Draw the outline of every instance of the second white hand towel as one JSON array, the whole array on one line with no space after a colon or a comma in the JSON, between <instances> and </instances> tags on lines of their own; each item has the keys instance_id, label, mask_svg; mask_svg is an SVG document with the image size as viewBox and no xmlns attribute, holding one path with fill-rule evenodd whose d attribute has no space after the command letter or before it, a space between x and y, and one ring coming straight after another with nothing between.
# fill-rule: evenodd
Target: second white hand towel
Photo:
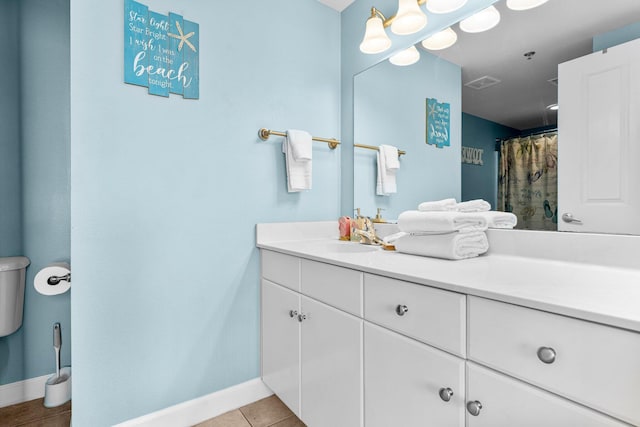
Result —
<instances>
[{"instance_id":1,"label":"second white hand towel","mask_svg":"<svg viewBox=\"0 0 640 427\"><path fill-rule=\"evenodd\" d=\"M484 232L463 233L457 232L453 233L423 236L413 235L404 236L393 243L397 251L408 254L456 260L471 258L485 253L489 248L488 240Z\"/></svg>"},{"instance_id":2,"label":"second white hand towel","mask_svg":"<svg viewBox=\"0 0 640 427\"><path fill-rule=\"evenodd\" d=\"M489 211L485 212L479 212L475 214L482 216L487 220L488 224L488 228L506 229L510 229L514 228L517 224L517 216L514 214L509 212L493 211Z\"/></svg>"},{"instance_id":3,"label":"second white hand towel","mask_svg":"<svg viewBox=\"0 0 640 427\"><path fill-rule=\"evenodd\" d=\"M472 213L466 213L445 211L435 212L437 211L425 212L412 210L403 212L398 216L398 226L400 230L409 233L438 233L458 231L463 232L468 232L485 231L487 228L487 219L480 215L476 215Z\"/></svg>"},{"instance_id":4,"label":"second white hand towel","mask_svg":"<svg viewBox=\"0 0 640 427\"><path fill-rule=\"evenodd\" d=\"M304 131L300 131L290 138L290 131L286 131L288 136L284 138L283 143L282 150L285 155L288 191L291 192L299 192L305 190L310 190L312 185L311 135Z\"/></svg>"},{"instance_id":5,"label":"second white hand towel","mask_svg":"<svg viewBox=\"0 0 640 427\"><path fill-rule=\"evenodd\" d=\"M376 194L387 196L397 192L396 177L396 169L389 169L387 164L383 146L380 146L377 155L377 173Z\"/></svg>"}]
</instances>

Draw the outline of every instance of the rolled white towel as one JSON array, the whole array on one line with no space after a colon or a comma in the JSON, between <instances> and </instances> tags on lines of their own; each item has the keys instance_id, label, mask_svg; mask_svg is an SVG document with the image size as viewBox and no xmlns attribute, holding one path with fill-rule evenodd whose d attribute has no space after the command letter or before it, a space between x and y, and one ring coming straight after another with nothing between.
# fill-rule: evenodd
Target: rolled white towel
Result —
<instances>
[{"instance_id":1,"label":"rolled white towel","mask_svg":"<svg viewBox=\"0 0 640 427\"><path fill-rule=\"evenodd\" d=\"M488 228L501 229L510 229L514 228L517 224L517 216L514 214L509 212L491 211L486 212L479 212L474 215L479 215L484 217L487 221L488 225Z\"/></svg>"},{"instance_id":2,"label":"rolled white towel","mask_svg":"<svg viewBox=\"0 0 640 427\"><path fill-rule=\"evenodd\" d=\"M403 212L399 215L398 222L398 226L401 231L409 233L443 233L456 231L467 232L485 231L487 228L487 220L482 216L471 213L452 212L448 211L436 212L423 212L411 210Z\"/></svg>"},{"instance_id":3,"label":"rolled white towel","mask_svg":"<svg viewBox=\"0 0 640 427\"><path fill-rule=\"evenodd\" d=\"M491 210L491 204L482 199L475 199L477 200L472 200L464 202L459 203L456 205L454 210L461 212L483 212Z\"/></svg>"},{"instance_id":4,"label":"rolled white towel","mask_svg":"<svg viewBox=\"0 0 640 427\"><path fill-rule=\"evenodd\" d=\"M489 245L485 232L478 232L466 233L454 232L452 233L433 235L408 235L400 238L393 244L398 252L416 255L454 260L465 259L475 257L488 251Z\"/></svg>"},{"instance_id":5,"label":"rolled white towel","mask_svg":"<svg viewBox=\"0 0 640 427\"><path fill-rule=\"evenodd\" d=\"M455 210L457 203L456 198L450 198L437 201L430 201L421 203L418 207L418 211L444 211Z\"/></svg>"}]
</instances>

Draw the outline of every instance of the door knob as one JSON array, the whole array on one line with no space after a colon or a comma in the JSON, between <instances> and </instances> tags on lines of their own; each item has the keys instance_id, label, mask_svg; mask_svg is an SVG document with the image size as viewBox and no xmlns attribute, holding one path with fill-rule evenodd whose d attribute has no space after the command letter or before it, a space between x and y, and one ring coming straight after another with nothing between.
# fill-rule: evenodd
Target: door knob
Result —
<instances>
[{"instance_id":1,"label":"door knob","mask_svg":"<svg viewBox=\"0 0 640 427\"><path fill-rule=\"evenodd\" d=\"M402 316L404 316L408 311L408 307L405 305L398 305L395 310L397 315Z\"/></svg>"},{"instance_id":2,"label":"door knob","mask_svg":"<svg viewBox=\"0 0 640 427\"><path fill-rule=\"evenodd\" d=\"M439 395L442 400L446 402L449 402L454 394L453 390L452 389L447 387L448 388L441 388L439 391Z\"/></svg>"},{"instance_id":3,"label":"door knob","mask_svg":"<svg viewBox=\"0 0 640 427\"><path fill-rule=\"evenodd\" d=\"M564 213L562 216L562 220L567 223L583 224L582 223L582 221L573 217L573 214L569 213Z\"/></svg>"},{"instance_id":4,"label":"door knob","mask_svg":"<svg viewBox=\"0 0 640 427\"><path fill-rule=\"evenodd\" d=\"M477 401L469 401L467 404L467 409L469 413L473 416L477 416L479 415L482 408L482 406L481 402Z\"/></svg>"}]
</instances>

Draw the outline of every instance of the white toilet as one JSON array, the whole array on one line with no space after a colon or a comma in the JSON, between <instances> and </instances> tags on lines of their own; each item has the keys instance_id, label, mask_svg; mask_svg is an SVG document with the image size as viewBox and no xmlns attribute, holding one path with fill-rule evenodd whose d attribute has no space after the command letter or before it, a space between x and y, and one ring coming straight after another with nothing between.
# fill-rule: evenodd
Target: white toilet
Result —
<instances>
[{"instance_id":1,"label":"white toilet","mask_svg":"<svg viewBox=\"0 0 640 427\"><path fill-rule=\"evenodd\" d=\"M0 337L6 336L11 334L18 330L22 324L23 318L26 267L30 264L30 260L26 257L0 257Z\"/></svg>"}]
</instances>

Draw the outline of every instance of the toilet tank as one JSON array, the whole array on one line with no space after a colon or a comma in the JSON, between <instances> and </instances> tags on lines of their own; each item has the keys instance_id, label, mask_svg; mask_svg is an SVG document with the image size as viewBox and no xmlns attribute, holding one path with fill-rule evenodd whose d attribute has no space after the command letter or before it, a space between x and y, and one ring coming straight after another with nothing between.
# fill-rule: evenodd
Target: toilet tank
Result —
<instances>
[{"instance_id":1,"label":"toilet tank","mask_svg":"<svg viewBox=\"0 0 640 427\"><path fill-rule=\"evenodd\" d=\"M30 260L26 257L0 257L0 337L11 334L21 327L23 317L26 267L30 264Z\"/></svg>"}]
</instances>

